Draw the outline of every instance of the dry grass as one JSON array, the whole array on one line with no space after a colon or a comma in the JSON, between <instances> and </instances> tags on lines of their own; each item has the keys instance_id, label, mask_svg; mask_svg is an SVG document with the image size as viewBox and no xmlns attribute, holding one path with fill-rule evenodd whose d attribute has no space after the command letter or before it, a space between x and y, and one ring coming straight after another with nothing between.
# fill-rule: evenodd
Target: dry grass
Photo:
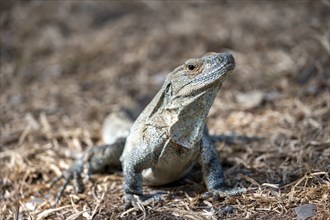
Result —
<instances>
[{"instance_id":1,"label":"dry grass","mask_svg":"<svg viewBox=\"0 0 330 220\"><path fill-rule=\"evenodd\" d=\"M330 207L330 137L330 126L329 21L329 0L319 1L264 2L258 1L192 3L144 1L140 3L57 1L1 2L1 142L0 219L132 219L216 219L220 218L237 219L297 219L294 208L307 204L315 204L317 211L311 219L329 219ZM86 182L86 193L74 194L72 186L67 189L59 205L52 207L57 188L49 189L49 181L69 166L77 152L83 151L86 147L100 144L100 126L106 114L119 106L128 105L131 100L137 100L143 106L156 92L168 72L188 58L200 56L209 51L218 51L224 48L230 49L236 58L237 68L224 85L211 110L208 123L212 134L233 134L259 137L263 140L249 143L218 144L228 183L249 188L246 194L217 201L202 200L199 195L205 190L200 171L195 171L188 177L172 185L156 188L144 187L147 193L164 192L163 204L150 205L141 210L123 210L122 191L123 176L119 171L110 175L96 175Z\"/></svg>"}]
</instances>

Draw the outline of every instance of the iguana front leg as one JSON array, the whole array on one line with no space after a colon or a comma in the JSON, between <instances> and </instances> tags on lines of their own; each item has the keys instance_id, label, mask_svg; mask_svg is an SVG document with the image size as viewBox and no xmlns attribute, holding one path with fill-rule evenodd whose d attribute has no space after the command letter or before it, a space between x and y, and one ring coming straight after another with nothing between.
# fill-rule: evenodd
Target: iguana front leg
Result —
<instances>
[{"instance_id":1,"label":"iguana front leg","mask_svg":"<svg viewBox=\"0 0 330 220\"><path fill-rule=\"evenodd\" d=\"M238 188L228 188L225 183L224 178L222 167L219 159L218 154L216 149L210 140L205 135L201 141L202 150L199 159L199 163L201 164L202 168L203 177L206 185L209 192L205 193L204 196L205 198L212 197L216 199L220 197L232 196L240 194L246 191L246 189L237 187Z\"/></svg>"},{"instance_id":2,"label":"iguana front leg","mask_svg":"<svg viewBox=\"0 0 330 220\"><path fill-rule=\"evenodd\" d=\"M125 209L129 208L133 206L135 207L139 207L138 203L141 203L149 198L143 194L143 183L142 170L152 167L155 162L155 156L153 153L143 149L143 147L136 148L130 153L129 153L123 162L123 172L125 179L124 187L125 199Z\"/></svg>"},{"instance_id":3,"label":"iguana front leg","mask_svg":"<svg viewBox=\"0 0 330 220\"><path fill-rule=\"evenodd\" d=\"M137 206L137 203L141 202L146 199L145 198L143 194L143 186L142 169L139 168L140 166L134 163L131 163L134 161L129 161L123 164L123 171L125 179L124 187L125 199L125 209L129 208L132 206Z\"/></svg>"},{"instance_id":4,"label":"iguana front leg","mask_svg":"<svg viewBox=\"0 0 330 220\"><path fill-rule=\"evenodd\" d=\"M162 150L166 140L161 132L157 132L158 136L154 135L154 139L150 138L149 127L144 132L146 140L151 140L147 143L137 141L137 142L129 140L127 142L123 154L121 158L123 170L123 172L125 179L124 187L125 199L125 209L132 207L130 206L138 207L153 198L156 202L161 199L153 196L147 196L143 194L143 178L142 171L153 167L156 163Z\"/></svg>"}]
</instances>

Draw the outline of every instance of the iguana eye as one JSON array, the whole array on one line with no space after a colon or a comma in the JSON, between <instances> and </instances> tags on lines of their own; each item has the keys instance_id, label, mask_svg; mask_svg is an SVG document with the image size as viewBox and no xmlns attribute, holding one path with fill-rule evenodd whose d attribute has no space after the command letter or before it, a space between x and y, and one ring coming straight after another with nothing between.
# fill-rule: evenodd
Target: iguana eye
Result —
<instances>
[{"instance_id":1,"label":"iguana eye","mask_svg":"<svg viewBox=\"0 0 330 220\"><path fill-rule=\"evenodd\" d=\"M196 59L192 59L188 60L185 64L184 68L187 72L187 74L193 76L200 73L202 65L202 62L200 60Z\"/></svg>"},{"instance_id":2,"label":"iguana eye","mask_svg":"<svg viewBox=\"0 0 330 220\"><path fill-rule=\"evenodd\" d=\"M191 71L195 69L196 66L192 64L188 64L187 66L190 71L191 69Z\"/></svg>"}]
</instances>

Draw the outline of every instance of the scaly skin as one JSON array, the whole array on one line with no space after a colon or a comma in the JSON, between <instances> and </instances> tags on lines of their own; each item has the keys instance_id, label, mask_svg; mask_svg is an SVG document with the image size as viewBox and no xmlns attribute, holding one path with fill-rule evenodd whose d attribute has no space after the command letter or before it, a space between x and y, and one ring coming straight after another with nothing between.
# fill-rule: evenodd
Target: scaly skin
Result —
<instances>
[{"instance_id":1,"label":"scaly skin","mask_svg":"<svg viewBox=\"0 0 330 220\"><path fill-rule=\"evenodd\" d=\"M66 185L69 179L73 178L77 184L85 163L89 164L87 173L92 173L110 165L118 165L119 154L125 178L124 190L125 194L126 208L144 200L142 184L151 185L163 185L182 178L190 169L196 160L201 165L204 180L209 191L208 196L225 196L236 195L245 191L240 188L226 189L223 173L217 152L208 134L205 124L206 118L222 83L234 68L235 64L233 56L228 53L210 53L198 59L190 59L169 74L160 90L154 98L137 119L132 126L125 142L125 136L120 138L112 144L94 148L91 153L85 153L85 162L76 162L64 175ZM110 133L104 132L105 128L103 132L105 139L109 139ZM57 201L66 187L62 186Z\"/></svg>"}]
</instances>

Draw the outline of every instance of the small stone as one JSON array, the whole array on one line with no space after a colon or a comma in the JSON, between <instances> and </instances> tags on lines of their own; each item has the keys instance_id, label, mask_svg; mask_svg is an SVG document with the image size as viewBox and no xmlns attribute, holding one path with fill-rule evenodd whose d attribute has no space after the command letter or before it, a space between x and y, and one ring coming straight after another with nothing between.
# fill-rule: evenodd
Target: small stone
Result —
<instances>
[{"instance_id":1,"label":"small stone","mask_svg":"<svg viewBox=\"0 0 330 220\"><path fill-rule=\"evenodd\" d=\"M304 220L309 218L310 217L314 216L317 210L316 205L312 204L306 204L299 206L293 209L297 215L297 219L300 220Z\"/></svg>"},{"instance_id":2,"label":"small stone","mask_svg":"<svg viewBox=\"0 0 330 220\"><path fill-rule=\"evenodd\" d=\"M252 108L257 107L262 103L264 95L261 91L250 91L252 92L244 93L240 93L236 95L236 100L243 108L248 109Z\"/></svg>"}]
</instances>

